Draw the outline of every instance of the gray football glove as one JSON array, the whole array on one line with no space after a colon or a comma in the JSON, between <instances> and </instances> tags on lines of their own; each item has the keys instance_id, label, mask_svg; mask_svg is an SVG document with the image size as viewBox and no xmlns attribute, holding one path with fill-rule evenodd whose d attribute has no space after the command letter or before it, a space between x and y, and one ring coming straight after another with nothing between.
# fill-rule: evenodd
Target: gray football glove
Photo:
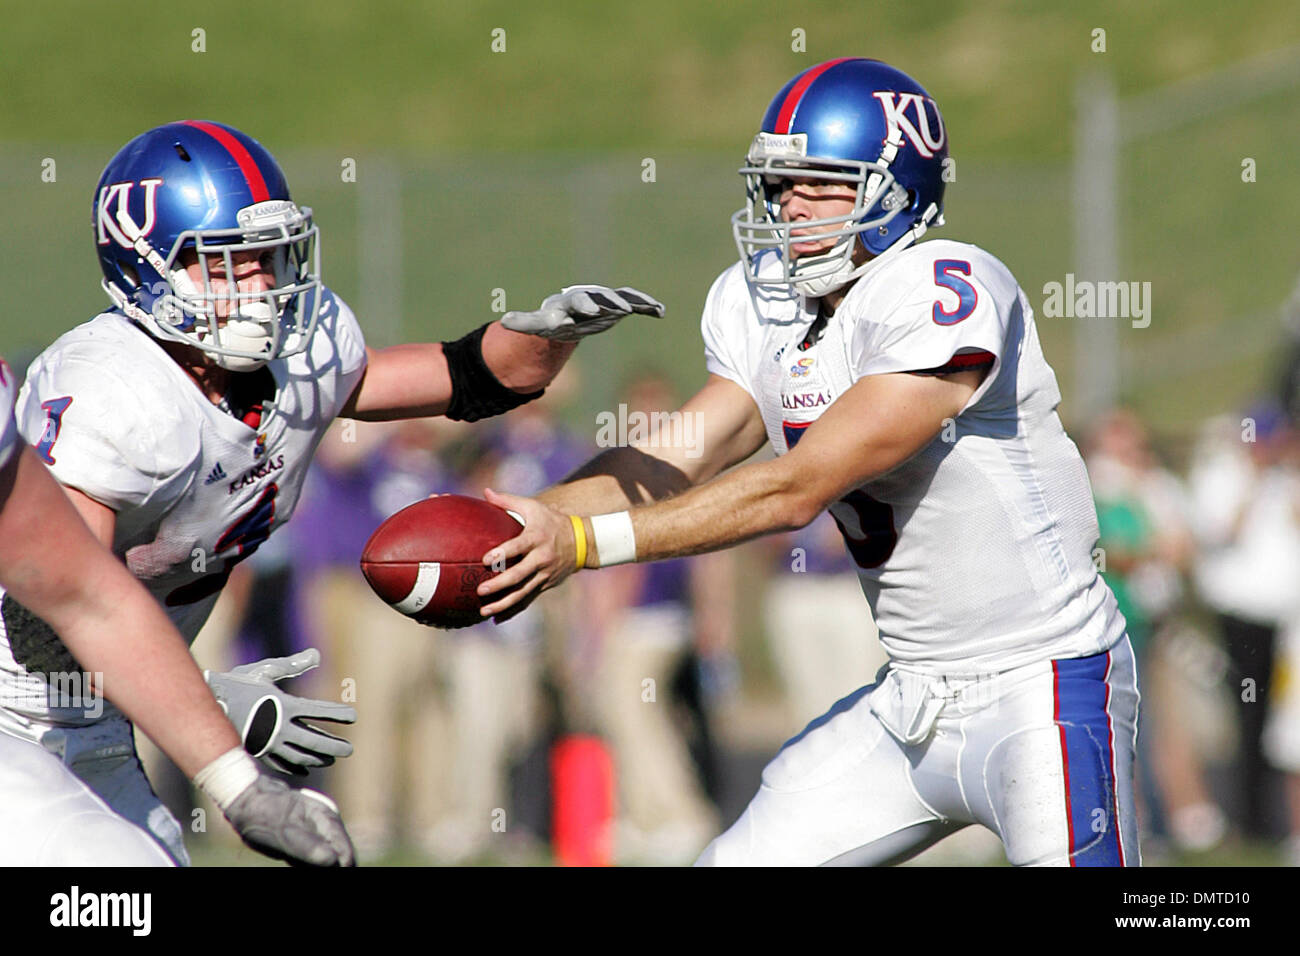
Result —
<instances>
[{"instance_id":1,"label":"gray football glove","mask_svg":"<svg viewBox=\"0 0 1300 956\"><path fill-rule=\"evenodd\" d=\"M566 288L559 293L546 298L537 310L529 312L507 312L500 321L505 328L565 342L575 342L585 336L605 331L629 314L636 313L661 317L665 314L665 307L655 299L635 289L623 287L616 290L598 285L579 285Z\"/></svg>"},{"instance_id":2,"label":"gray football glove","mask_svg":"<svg viewBox=\"0 0 1300 956\"><path fill-rule=\"evenodd\" d=\"M302 674L320 664L320 653L312 647L288 658L275 658L236 667L227 673L205 672L204 676L219 703L240 734L246 751L282 772L305 776L309 769L332 765L336 758L349 756L353 750L352 743L302 721L319 720L349 724L356 721L356 709L340 703L296 697L279 689L273 682Z\"/></svg>"},{"instance_id":3,"label":"gray football glove","mask_svg":"<svg viewBox=\"0 0 1300 956\"><path fill-rule=\"evenodd\" d=\"M355 866L355 851L334 803L322 794L310 789L293 790L284 781L261 774L257 780L238 795L224 812L228 820L248 846L270 857L293 865L332 866Z\"/></svg>"}]
</instances>

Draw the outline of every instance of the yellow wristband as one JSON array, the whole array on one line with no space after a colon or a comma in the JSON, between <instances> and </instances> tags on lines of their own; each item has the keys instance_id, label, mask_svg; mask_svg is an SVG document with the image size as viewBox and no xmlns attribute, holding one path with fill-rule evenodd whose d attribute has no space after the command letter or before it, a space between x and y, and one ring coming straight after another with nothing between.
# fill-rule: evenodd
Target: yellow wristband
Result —
<instances>
[{"instance_id":1,"label":"yellow wristband","mask_svg":"<svg viewBox=\"0 0 1300 956\"><path fill-rule=\"evenodd\" d=\"M569 515L574 528L576 549L576 570L582 570L585 566L587 551L587 539L582 518L576 515Z\"/></svg>"}]
</instances>

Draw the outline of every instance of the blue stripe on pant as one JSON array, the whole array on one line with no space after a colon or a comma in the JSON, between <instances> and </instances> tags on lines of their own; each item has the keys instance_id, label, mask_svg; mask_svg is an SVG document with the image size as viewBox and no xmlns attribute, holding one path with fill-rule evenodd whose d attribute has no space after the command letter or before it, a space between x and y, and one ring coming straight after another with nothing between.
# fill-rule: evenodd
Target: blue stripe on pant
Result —
<instances>
[{"instance_id":1,"label":"blue stripe on pant","mask_svg":"<svg viewBox=\"0 0 1300 956\"><path fill-rule=\"evenodd\" d=\"M1112 671L1112 654L1108 652L1085 658L1053 661L1054 678L1055 718L1060 729L1066 781L1066 800L1069 815L1071 866L1125 866L1115 774L1116 762L1115 730L1109 710L1116 676Z\"/></svg>"}]
</instances>

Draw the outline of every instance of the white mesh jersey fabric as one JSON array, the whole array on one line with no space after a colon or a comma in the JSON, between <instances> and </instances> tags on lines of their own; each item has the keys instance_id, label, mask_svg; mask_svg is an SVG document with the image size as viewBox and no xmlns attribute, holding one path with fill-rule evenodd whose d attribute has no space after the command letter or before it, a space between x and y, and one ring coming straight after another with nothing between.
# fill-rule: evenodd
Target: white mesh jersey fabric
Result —
<instances>
[{"instance_id":1,"label":"white mesh jersey fabric","mask_svg":"<svg viewBox=\"0 0 1300 956\"><path fill-rule=\"evenodd\" d=\"M0 468L7 464L18 445L19 439L13 412L17 389L17 383L11 369L4 360L0 358Z\"/></svg>"},{"instance_id":2,"label":"white mesh jersey fabric","mask_svg":"<svg viewBox=\"0 0 1300 956\"><path fill-rule=\"evenodd\" d=\"M117 511L114 551L159 601L186 639L193 640L207 617L232 566L250 553L291 516L317 445L358 382L365 366L364 337L349 307L327 290L323 297L319 324L308 351L268 363L278 388L257 429L217 408L154 340L119 313L106 312L60 337L33 363L17 401L17 426L25 440L37 446L52 438L44 453L55 478ZM63 713L46 698L42 659L58 660L58 653L35 654L0 624L0 719L8 730L20 733L33 722L84 723L79 707ZM51 429L51 402L58 412L57 433Z\"/></svg>"},{"instance_id":3,"label":"white mesh jersey fabric","mask_svg":"<svg viewBox=\"0 0 1300 956\"><path fill-rule=\"evenodd\" d=\"M847 539L885 648L895 662L942 674L994 673L1046 658L1084 656L1103 652L1123 636L1125 623L1092 558L1099 531L1083 459L1056 416L1061 393L1042 353L1028 300L1005 265L975 245L935 239L910 248L857 281L814 346L798 349L817 315L804 300L765 297L747 285L739 262L720 276L709 293L702 322L708 370L738 383L754 397L775 451L781 455L841 395L865 376L939 368L959 354L981 351L994 355L994 365L953 424L910 460L852 491L830 507ZM968 288L962 300L952 288L948 275L958 275ZM954 311L968 313L953 324L942 324Z\"/></svg>"}]
</instances>

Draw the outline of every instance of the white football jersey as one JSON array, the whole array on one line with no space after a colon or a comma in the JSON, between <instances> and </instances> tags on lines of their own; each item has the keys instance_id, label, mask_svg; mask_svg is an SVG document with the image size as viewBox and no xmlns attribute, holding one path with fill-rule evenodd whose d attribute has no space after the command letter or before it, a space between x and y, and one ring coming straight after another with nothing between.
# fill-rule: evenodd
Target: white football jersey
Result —
<instances>
[{"instance_id":1,"label":"white football jersey","mask_svg":"<svg viewBox=\"0 0 1300 956\"><path fill-rule=\"evenodd\" d=\"M118 312L106 312L61 336L31 366L17 401L17 428L62 484L80 491L117 512L113 550L162 605L183 636L193 641L236 563L247 557L291 516L318 443L360 380L366 362L364 338L350 307L326 289L317 328L308 351L267 364L278 387L255 428L213 404L190 377L144 330ZM0 728L20 731L29 720L82 723L75 707L66 713L42 700L41 684L28 671L45 672L47 655L31 653L0 624Z\"/></svg>"},{"instance_id":2,"label":"white football jersey","mask_svg":"<svg viewBox=\"0 0 1300 956\"><path fill-rule=\"evenodd\" d=\"M13 372L4 360L0 358L0 433L0 468L7 464L18 445L19 439L14 416L14 409L17 385Z\"/></svg>"},{"instance_id":3,"label":"white football jersey","mask_svg":"<svg viewBox=\"0 0 1300 956\"><path fill-rule=\"evenodd\" d=\"M740 262L720 275L708 295L702 322L708 371L738 383L756 400L775 451L783 455L838 397L866 375L912 371L953 371L993 363L985 379L949 427L910 460L845 495L830 508L846 540L885 647L893 660L933 674L990 674L1048 658L1088 656L1105 651L1123 636L1126 625L1092 558L1099 529L1084 463L1055 412L1061 398L1053 372L1041 353L1030 303L1005 265L977 246L933 239L905 250L859 278L814 344L800 348L818 315L806 299L773 297L746 282Z\"/></svg>"}]
</instances>

